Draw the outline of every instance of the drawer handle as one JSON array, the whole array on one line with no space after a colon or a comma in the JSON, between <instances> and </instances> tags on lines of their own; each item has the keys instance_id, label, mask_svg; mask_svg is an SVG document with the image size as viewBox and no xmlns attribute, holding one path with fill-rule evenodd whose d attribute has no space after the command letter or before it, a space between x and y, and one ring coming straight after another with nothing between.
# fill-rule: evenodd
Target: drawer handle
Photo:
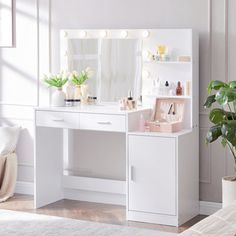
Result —
<instances>
[{"instance_id":1,"label":"drawer handle","mask_svg":"<svg viewBox=\"0 0 236 236\"><path fill-rule=\"evenodd\" d=\"M55 118L53 119L52 120L52 121L57 122L64 122L64 119L60 118Z\"/></svg>"},{"instance_id":2,"label":"drawer handle","mask_svg":"<svg viewBox=\"0 0 236 236\"><path fill-rule=\"evenodd\" d=\"M106 125L111 125L112 123L108 121L103 122L101 121L99 122L97 122L97 124Z\"/></svg>"}]
</instances>

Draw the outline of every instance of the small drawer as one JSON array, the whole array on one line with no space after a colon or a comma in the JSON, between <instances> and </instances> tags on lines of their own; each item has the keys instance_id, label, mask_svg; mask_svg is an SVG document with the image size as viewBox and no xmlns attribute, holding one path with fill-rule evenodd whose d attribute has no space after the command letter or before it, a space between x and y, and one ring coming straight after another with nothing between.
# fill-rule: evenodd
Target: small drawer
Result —
<instances>
[{"instance_id":1,"label":"small drawer","mask_svg":"<svg viewBox=\"0 0 236 236\"><path fill-rule=\"evenodd\" d=\"M59 112L43 111L36 111L36 125L38 126L51 127L60 128L64 128L79 129L79 113L75 113L67 112L68 113L63 112Z\"/></svg>"},{"instance_id":2,"label":"small drawer","mask_svg":"<svg viewBox=\"0 0 236 236\"><path fill-rule=\"evenodd\" d=\"M120 132L125 132L125 126L126 128L125 121L125 116L123 115L113 115L99 114L83 113L85 114L80 114L80 129L95 130L107 131Z\"/></svg>"}]
</instances>

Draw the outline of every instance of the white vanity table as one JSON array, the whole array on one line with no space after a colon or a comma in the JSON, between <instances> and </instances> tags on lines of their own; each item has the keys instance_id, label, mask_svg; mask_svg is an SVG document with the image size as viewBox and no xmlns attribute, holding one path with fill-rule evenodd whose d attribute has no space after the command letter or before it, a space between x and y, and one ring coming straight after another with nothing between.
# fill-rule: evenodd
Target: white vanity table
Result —
<instances>
[{"instance_id":1,"label":"white vanity table","mask_svg":"<svg viewBox=\"0 0 236 236\"><path fill-rule=\"evenodd\" d=\"M67 30L61 31L62 43L61 64L63 68L69 68L82 59L98 66L97 75L97 90L101 91L103 74L101 67L101 43L100 38L96 44L98 54L68 55L68 49L71 49L70 40L85 38L92 39L100 37L104 38L142 39L142 44L136 43L138 51L141 44L143 51L154 48L158 40L162 43L172 46L174 52L173 57L175 61L164 62L148 61L142 58L142 51L137 53L137 62L139 66L135 68L136 72L142 70L142 93L144 101L150 108L154 98L164 97L184 100L186 105L182 131L174 133L138 132L140 116L141 113L146 118L150 118L151 109L144 108L132 111L120 111L117 105L70 107L53 108L49 107L35 108L35 208L40 207L64 198L78 200L125 205L127 220L146 222L178 226L199 214L198 140L198 43L197 36L189 29L156 29L152 30ZM158 71L161 77L183 82L190 81L191 85L190 94L186 96L168 96L152 94L152 80ZM191 62L180 62L176 60L178 54L191 56ZM141 89L135 81L136 90Z\"/></svg>"},{"instance_id":2,"label":"white vanity table","mask_svg":"<svg viewBox=\"0 0 236 236\"><path fill-rule=\"evenodd\" d=\"M106 193L103 195L95 195L95 201L120 204L125 204L126 186L126 168L127 136L130 130L137 130L139 119L141 113L147 118L150 114L150 109L142 109L134 111L120 111L118 106L86 106L81 108L77 107L71 108L37 108L35 111L36 156L35 161L35 207L37 208L64 198L66 189L68 188L95 192ZM73 135L73 130L76 130L84 135L90 131L94 131L89 136L93 138L90 143L85 144L84 149L89 150L95 149L93 153L94 158L99 155L98 152L102 152L106 155L114 155L122 149L121 154L117 157L123 159L125 163L121 166L123 173L119 176L102 178L101 175L96 177L86 176L83 172L81 177L67 170L68 161L69 157L72 153L73 148L78 145L81 139L76 144ZM100 150L100 146L96 146L98 134L103 134L104 143L100 144L106 146L105 150ZM113 138L117 142L116 136L121 143L117 143L112 142ZM96 164L95 159L91 165ZM108 145L113 145L112 150ZM91 153L85 153L85 155L91 155ZM110 165L110 169L114 168Z\"/></svg>"}]
</instances>

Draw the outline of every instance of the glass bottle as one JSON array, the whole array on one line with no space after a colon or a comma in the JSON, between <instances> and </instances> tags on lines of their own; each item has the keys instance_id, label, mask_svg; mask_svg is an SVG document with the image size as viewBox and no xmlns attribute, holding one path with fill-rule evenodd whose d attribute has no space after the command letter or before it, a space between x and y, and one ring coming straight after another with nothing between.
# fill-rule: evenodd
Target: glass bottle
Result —
<instances>
[{"instance_id":1,"label":"glass bottle","mask_svg":"<svg viewBox=\"0 0 236 236\"><path fill-rule=\"evenodd\" d=\"M181 96L182 94L182 89L180 81L178 81L176 89L176 94L177 96Z\"/></svg>"}]
</instances>

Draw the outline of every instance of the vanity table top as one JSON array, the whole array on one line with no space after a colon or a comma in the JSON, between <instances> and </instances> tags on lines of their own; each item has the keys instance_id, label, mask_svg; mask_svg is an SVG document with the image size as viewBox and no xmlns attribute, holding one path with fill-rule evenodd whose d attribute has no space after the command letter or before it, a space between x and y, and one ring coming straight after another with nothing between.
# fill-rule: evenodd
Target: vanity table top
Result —
<instances>
[{"instance_id":1,"label":"vanity table top","mask_svg":"<svg viewBox=\"0 0 236 236\"><path fill-rule=\"evenodd\" d=\"M138 107L137 109L133 110L120 110L118 106L119 105L106 105L100 104L102 105L85 105L70 107L36 107L35 110L38 111L46 111L65 112L69 112L88 113L92 113L109 114L126 115L126 114L138 112L146 110L150 110L150 108L144 107Z\"/></svg>"}]
</instances>

